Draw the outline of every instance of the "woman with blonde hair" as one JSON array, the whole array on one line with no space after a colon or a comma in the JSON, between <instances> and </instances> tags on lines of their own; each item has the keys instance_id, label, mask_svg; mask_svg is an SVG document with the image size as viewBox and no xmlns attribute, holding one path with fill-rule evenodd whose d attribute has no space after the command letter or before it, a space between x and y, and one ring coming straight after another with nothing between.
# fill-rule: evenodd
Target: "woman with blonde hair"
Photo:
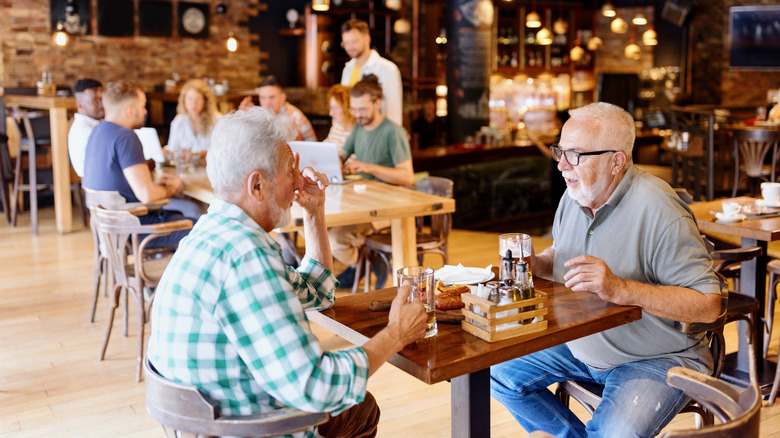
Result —
<instances>
[{"instance_id":1,"label":"woman with blonde hair","mask_svg":"<svg viewBox=\"0 0 780 438\"><path fill-rule=\"evenodd\" d=\"M187 150L204 158L209 145L211 130L221 115L217 110L215 97L207 83L200 79L191 79L184 84L179 95L177 110L177 115L171 123L168 144L165 148L169 154L181 150Z\"/></svg>"},{"instance_id":2,"label":"woman with blonde hair","mask_svg":"<svg viewBox=\"0 0 780 438\"><path fill-rule=\"evenodd\" d=\"M343 144L352 131L355 123L355 119L350 112L350 101L349 92L350 88L342 85L334 85L328 90L327 97L329 105L329 114L332 118L333 124L327 136L322 142L337 144L339 153L344 158L342 151Z\"/></svg>"}]
</instances>

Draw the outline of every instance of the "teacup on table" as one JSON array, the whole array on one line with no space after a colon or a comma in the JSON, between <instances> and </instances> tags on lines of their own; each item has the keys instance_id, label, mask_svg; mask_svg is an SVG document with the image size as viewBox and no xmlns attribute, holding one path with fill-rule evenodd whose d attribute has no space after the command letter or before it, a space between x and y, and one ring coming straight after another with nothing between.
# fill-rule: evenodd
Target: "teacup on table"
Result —
<instances>
[{"instance_id":1,"label":"teacup on table","mask_svg":"<svg viewBox=\"0 0 780 438\"><path fill-rule=\"evenodd\" d=\"M741 210L741 205L736 202L722 202L722 210L725 215L730 217L738 214Z\"/></svg>"},{"instance_id":2,"label":"teacup on table","mask_svg":"<svg viewBox=\"0 0 780 438\"><path fill-rule=\"evenodd\" d=\"M761 193L764 200L767 206L772 207L776 207L780 206L780 183L772 182L761 182Z\"/></svg>"}]
</instances>

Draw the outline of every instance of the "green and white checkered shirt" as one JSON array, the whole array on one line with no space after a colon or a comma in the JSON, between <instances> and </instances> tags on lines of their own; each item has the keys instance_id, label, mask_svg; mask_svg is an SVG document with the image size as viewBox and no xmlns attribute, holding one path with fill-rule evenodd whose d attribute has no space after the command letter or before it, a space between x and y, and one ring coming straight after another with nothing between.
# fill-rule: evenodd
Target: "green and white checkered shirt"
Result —
<instances>
[{"instance_id":1,"label":"green and white checkered shirt","mask_svg":"<svg viewBox=\"0 0 780 438\"><path fill-rule=\"evenodd\" d=\"M281 257L280 246L239 207L217 198L181 243L157 287L151 316L152 328L147 355L162 375L175 381L196 386L220 405L223 415L242 415L273 410L288 405L305 411L339 413L364 399L368 375L368 359L363 349L358 347L336 352L324 352L310 328L303 308L316 307L327 308L333 304L336 281L331 271L306 256L297 271L286 265ZM313 429L298 436L315 437Z\"/></svg>"}]
</instances>

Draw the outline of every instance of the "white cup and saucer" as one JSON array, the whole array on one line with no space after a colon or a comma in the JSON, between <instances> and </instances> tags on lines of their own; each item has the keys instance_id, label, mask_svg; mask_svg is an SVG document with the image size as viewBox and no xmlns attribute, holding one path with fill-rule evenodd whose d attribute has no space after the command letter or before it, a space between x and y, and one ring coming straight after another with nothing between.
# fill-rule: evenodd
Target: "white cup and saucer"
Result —
<instances>
[{"instance_id":1,"label":"white cup and saucer","mask_svg":"<svg viewBox=\"0 0 780 438\"><path fill-rule=\"evenodd\" d=\"M761 194L767 207L773 208L780 207L780 183L772 182L761 182Z\"/></svg>"},{"instance_id":2,"label":"white cup and saucer","mask_svg":"<svg viewBox=\"0 0 780 438\"><path fill-rule=\"evenodd\" d=\"M727 223L738 222L743 220L747 217L745 215L740 213L742 207L740 203L728 201L722 203L722 212L716 212L715 215L718 221Z\"/></svg>"}]
</instances>

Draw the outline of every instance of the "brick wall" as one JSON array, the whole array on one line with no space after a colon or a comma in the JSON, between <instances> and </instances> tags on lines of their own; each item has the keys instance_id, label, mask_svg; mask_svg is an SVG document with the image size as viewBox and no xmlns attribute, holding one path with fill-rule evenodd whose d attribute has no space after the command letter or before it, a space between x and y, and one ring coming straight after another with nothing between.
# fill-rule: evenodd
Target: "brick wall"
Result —
<instances>
[{"instance_id":1,"label":"brick wall","mask_svg":"<svg viewBox=\"0 0 780 438\"><path fill-rule=\"evenodd\" d=\"M767 89L780 87L780 71L729 71L729 43L728 14L730 6L777 5L777 0L696 0L696 7L691 20L692 62L691 92L693 101L699 104L720 104L726 106L751 106L764 105L766 101Z\"/></svg>"},{"instance_id":2,"label":"brick wall","mask_svg":"<svg viewBox=\"0 0 780 438\"><path fill-rule=\"evenodd\" d=\"M50 0L0 0L0 87L19 87L34 86L46 69L53 73L53 81L59 85L70 85L80 77L90 76L105 82L121 79L137 80L145 90L152 90L177 72L183 80L195 77L210 77L217 81L228 80L232 89L253 88L259 81L268 55L261 50L257 35L251 35L247 25L248 17L257 16L268 7L260 0L247 0L240 2L228 2L228 14L218 17L215 11L218 0L199 1L210 5L209 39L145 37L107 37L97 35L97 0L91 0L92 18L91 35L70 37L68 45L62 48L55 46L51 41L50 16ZM239 40L239 50L233 54L227 51L224 41L231 30Z\"/></svg>"}]
</instances>

